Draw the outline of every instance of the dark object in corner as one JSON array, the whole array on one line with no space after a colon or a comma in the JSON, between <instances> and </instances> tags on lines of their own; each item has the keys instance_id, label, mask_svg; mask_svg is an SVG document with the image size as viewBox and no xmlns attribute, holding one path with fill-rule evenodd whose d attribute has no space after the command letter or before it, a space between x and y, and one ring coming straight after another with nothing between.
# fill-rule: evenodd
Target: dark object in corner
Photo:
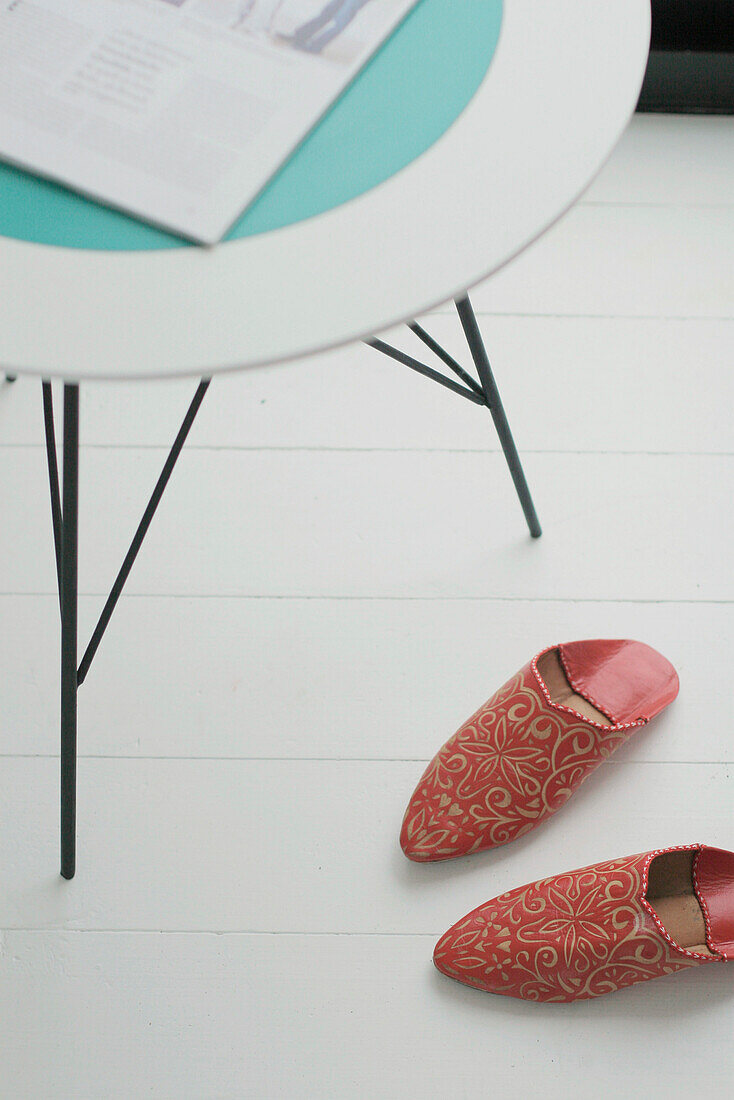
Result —
<instances>
[{"instance_id":1,"label":"dark object in corner","mask_svg":"<svg viewBox=\"0 0 734 1100\"><path fill-rule=\"evenodd\" d=\"M734 0L652 0L652 37L650 58L637 109L641 111L726 114L734 114Z\"/></svg>"}]
</instances>

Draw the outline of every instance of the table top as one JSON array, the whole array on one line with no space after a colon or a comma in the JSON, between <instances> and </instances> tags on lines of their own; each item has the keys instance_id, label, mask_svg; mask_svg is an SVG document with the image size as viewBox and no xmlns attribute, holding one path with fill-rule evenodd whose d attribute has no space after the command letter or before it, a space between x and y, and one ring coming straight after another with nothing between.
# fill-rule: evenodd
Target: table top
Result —
<instances>
[{"instance_id":1,"label":"table top","mask_svg":"<svg viewBox=\"0 0 734 1100\"><path fill-rule=\"evenodd\" d=\"M607 0L590 8L586 0L463 0L423 0L221 245L197 248L44 182L5 167L0 173L0 362L5 369L72 379L200 375L288 360L369 336L457 296L496 271L553 223L587 186L613 147L633 111L645 67L649 34L649 0Z\"/></svg>"}]
</instances>

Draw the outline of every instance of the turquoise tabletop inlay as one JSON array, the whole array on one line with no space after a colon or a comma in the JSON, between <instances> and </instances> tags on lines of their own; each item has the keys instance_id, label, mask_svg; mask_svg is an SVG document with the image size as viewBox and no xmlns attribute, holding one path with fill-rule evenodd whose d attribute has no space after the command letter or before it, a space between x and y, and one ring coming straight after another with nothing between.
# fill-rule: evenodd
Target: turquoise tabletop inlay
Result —
<instances>
[{"instance_id":1,"label":"turquoise tabletop inlay","mask_svg":"<svg viewBox=\"0 0 734 1100\"><path fill-rule=\"evenodd\" d=\"M226 240L243 238L298 222L340 205L382 183L421 155L443 135L470 101L483 80L496 49L502 18L503 0L422 0L230 231ZM0 162L0 235L50 245L101 250L149 250L192 246L184 240Z\"/></svg>"}]
</instances>

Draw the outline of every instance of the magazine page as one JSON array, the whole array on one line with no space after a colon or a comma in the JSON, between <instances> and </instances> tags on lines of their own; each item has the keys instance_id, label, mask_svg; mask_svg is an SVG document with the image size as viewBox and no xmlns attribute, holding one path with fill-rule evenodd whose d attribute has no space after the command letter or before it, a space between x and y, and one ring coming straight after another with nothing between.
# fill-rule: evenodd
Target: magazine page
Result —
<instances>
[{"instance_id":1,"label":"magazine page","mask_svg":"<svg viewBox=\"0 0 734 1100\"><path fill-rule=\"evenodd\" d=\"M0 157L169 230L204 244L218 241L418 0L0 0Z\"/></svg>"}]
</instances>

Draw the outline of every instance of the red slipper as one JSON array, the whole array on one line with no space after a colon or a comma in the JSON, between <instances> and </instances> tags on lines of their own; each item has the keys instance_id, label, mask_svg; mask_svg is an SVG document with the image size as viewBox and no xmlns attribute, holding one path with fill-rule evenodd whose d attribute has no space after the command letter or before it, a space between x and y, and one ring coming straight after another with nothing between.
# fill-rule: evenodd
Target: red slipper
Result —
<instances>
[{"instance_id":1,"label":"red slipper","mask_svg":"<svg viewBox=\"0 0 734 1100\"><path fill-rule=\"evenodd\" d=\"M695 845L665 849L597 864L512 890L474 910L445 934L435 948L434 963L441 972L461 982L486 991L540 1002L563 1002L591 998L688 967L734 959L734 853L705 846Z\"/></svg>"},{"instance_id":2,"label":"red slipper","mask_svg":"<svg viewBox=\"0 0 734 1100\"><path fill-rule=\"evenodd\" d=\"M443 860L502 845L528 832L562 807L582 781L630 736L631 732L661 712L678 694L678 678L674 668L661 654L643 643L623 640L594 640L567 643L544 650L482 706L433 758L411 798L402 826L401 845L408 858L418 861Z\"/></svg>"}]
</instances>

